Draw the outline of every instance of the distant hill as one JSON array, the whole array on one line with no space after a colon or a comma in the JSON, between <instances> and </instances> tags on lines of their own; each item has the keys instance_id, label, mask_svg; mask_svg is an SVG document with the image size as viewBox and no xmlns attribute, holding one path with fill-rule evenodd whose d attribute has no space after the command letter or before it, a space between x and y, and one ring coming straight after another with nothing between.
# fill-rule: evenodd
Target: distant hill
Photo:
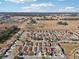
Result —
<instances>
[{"instance_id":1,"label":"distant hill","mask_svg":"<svg viewBox=\"0 0 79 59\"><path fill-rule=\"evenodd\" d=\"M0 12L0 15L6 15L19 16L30 16L43 15L55 15L53 14L58 15L78 15L79 17L79 12Z\"/></svg>"}]
</instances>

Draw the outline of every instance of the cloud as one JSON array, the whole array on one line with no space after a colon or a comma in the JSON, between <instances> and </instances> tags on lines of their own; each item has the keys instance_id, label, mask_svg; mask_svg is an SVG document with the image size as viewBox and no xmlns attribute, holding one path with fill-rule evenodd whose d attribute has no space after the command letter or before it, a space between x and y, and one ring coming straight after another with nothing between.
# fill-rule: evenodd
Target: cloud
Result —
<instances>
[{"instance_id":1,"label":"cloud","mask_svg":"<svg viewBox=\"0 0 79 59\"><path fill-rule=\"evenodd\" d=\"M55 5L51 3L43 3L39 4L32 4L29 6L25 6L20 9L32 9L36 8L37 9L43 7L53 7Z\"/></svg>"},{"instance_id":2,"label":"cloud","mask_svg":"<svg viewBox=\"0 0 79 59\"><path fill-rule=\"evenodd\" d=\"M17 12L48 12L48 10L42 10L38 9L40 10L36 9L28 9L26 10L20 10Z\"/></svg>"},{"instance_id":3,"label":"cloud","mask_svg":"<svg viewBox=\"0 0 79 59\"><path fill-rule=\"evenodd\" d=\"M79 8L71 7L67 7L59 9L59 12L78 12L79 10Z\"/></svg>"},{"instance_id":4,"label":"cloud","mask_svg":"<svg viewBox=\"0 0 79 59\"><path fill-rule=\"evenodd\" d=\"M19 3L30 2L34 2L38 0L4 0L10 2Z\"/></svg>"},{"instance_id":5,"label":"cloud","mask_svg":"<svg viewBox=\"0 0 79 59\"><path fill-rule=\"evenodd\" d=\"M22 11L33 12L46 12L49 11L45 9L51 7L51 8L55 5L51 3L41 3L39 4L31 4L30 6L26 6L22 7L21 8Z\"/></svg>"},{"instance_id":6,"label":"cloud","mask_svg":"<svg viewBox=\"0 0 79 59\"><path fill-rule=\"evenodd\" d=\"M35 7L50 7L55 6L51 3L42 3L40 4L33 4L30 6Z\"/></svg>"}]
</instances>

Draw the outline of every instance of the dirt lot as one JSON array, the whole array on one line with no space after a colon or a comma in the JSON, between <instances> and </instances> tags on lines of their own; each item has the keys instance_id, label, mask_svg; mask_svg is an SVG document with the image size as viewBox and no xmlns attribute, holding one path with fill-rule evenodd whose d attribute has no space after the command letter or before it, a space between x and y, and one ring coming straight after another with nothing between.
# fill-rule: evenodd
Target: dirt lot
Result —
<instances>
[{"instance_id":1,"label":"dirt lot","mask_svg":"<svg viewBox=\"0 0 79 59\"><path fill-rule=\"evenodd\" d=\"M79 29L78 26L79 28L79 20L78 20L74 21L76 20L71 21L67 21L69 20L65 21L63 19L63 22L67 22L69 24L67 25L59 25L56 23L62 20L55 20L51 21L53 20L45 21L46 20L42 21L39 21L39 25L43 25L43 28L46 29L55 29L59 30L57 29L62 30L60 29L67 30L74 30Z\"/></svg>"},{"instance_id":2,"label":"dirt lot","mask_svg":"<svg viewBox=\"0 0 79 59\"><path fill-rule=\"evenodd\" d=\"M63 48L67 57L69 58L67 59L74 59L74 55L75 51L74 53L75 49L74 51L75 48L79 48L79 43L62 43L61 45Z\"/></svg>"}]
</instances>

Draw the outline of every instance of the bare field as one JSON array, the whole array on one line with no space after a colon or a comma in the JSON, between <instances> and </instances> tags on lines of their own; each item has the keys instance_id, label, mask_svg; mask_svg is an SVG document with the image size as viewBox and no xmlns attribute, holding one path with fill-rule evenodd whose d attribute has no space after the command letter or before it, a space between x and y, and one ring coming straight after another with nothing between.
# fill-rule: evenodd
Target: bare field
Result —
<instances>
[{"instance_id":1,"label":"bare field","mask_svg":"<svg viewBox=\"0 0 79 59\"><path fill-rule=\"evenodd\" d=\"M74 59L74 56L75 50L73 49L78 48L79 48L79 43L76 44L72 43L64 43L60 45L63 47L63 48L67 57L69 58L67 59Z\"/></svg>"},{"instance_id":2,"label":"bare field","mask_svg":"<svg viewBox=\"0 0 79 59\"><path fill-rule=\"evenodd\" d=\"M57 30L55 29L59 30L63 29L64 30L74 30L79 29L78 26L79 28L79 20L78 20L74 21L76 20L71 21L65 20L67 21L63 20L61 21L63 22L67 22L69 24L67 25L59 25L56 23L62 20L55 20L51 21L53 20L45 21L46 20L42 21L44 20L40 21L39 20L39 25L43 25L44 27L42 28L47 29L53 29Z\"/></svg>"}]
</instances>

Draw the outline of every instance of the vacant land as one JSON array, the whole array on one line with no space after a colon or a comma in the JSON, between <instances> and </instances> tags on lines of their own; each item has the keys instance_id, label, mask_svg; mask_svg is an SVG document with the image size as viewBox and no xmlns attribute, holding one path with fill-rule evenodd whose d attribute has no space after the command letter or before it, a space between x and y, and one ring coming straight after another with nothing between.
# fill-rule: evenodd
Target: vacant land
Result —
<instances>
[{"instance_id":1,"label":"vacant land","mask_svg":"<svg viewBox=\"0 0 79 59\"><path fill-rule=\"evenodd\" d=\"M62 43L61 45L63 48L67 57L69 58L67 59L74 59L74 55L76 47L77 48L79 48L79 43Z\"/></svg>"},{"instance_id":2,"label":"vacant land","mask_svg":"<svg viewBox=\"0 0 79 59\"><path fill-rule=\"evenodd\" d=\"M44 28L55 29L62 29L67 30L65 29L74 30L78 29L79 25L79 20L75 21L76 20L71 21L67 21L69 20L65 21L64 20L61 22L67 22L69 24L67 25L60 25L56 23L62 20L56 20L50 21L52 20L47 21L43 20L45 21L39 21L39 24L42 24L46 27Z\"/></svg>"}]
</instances>

